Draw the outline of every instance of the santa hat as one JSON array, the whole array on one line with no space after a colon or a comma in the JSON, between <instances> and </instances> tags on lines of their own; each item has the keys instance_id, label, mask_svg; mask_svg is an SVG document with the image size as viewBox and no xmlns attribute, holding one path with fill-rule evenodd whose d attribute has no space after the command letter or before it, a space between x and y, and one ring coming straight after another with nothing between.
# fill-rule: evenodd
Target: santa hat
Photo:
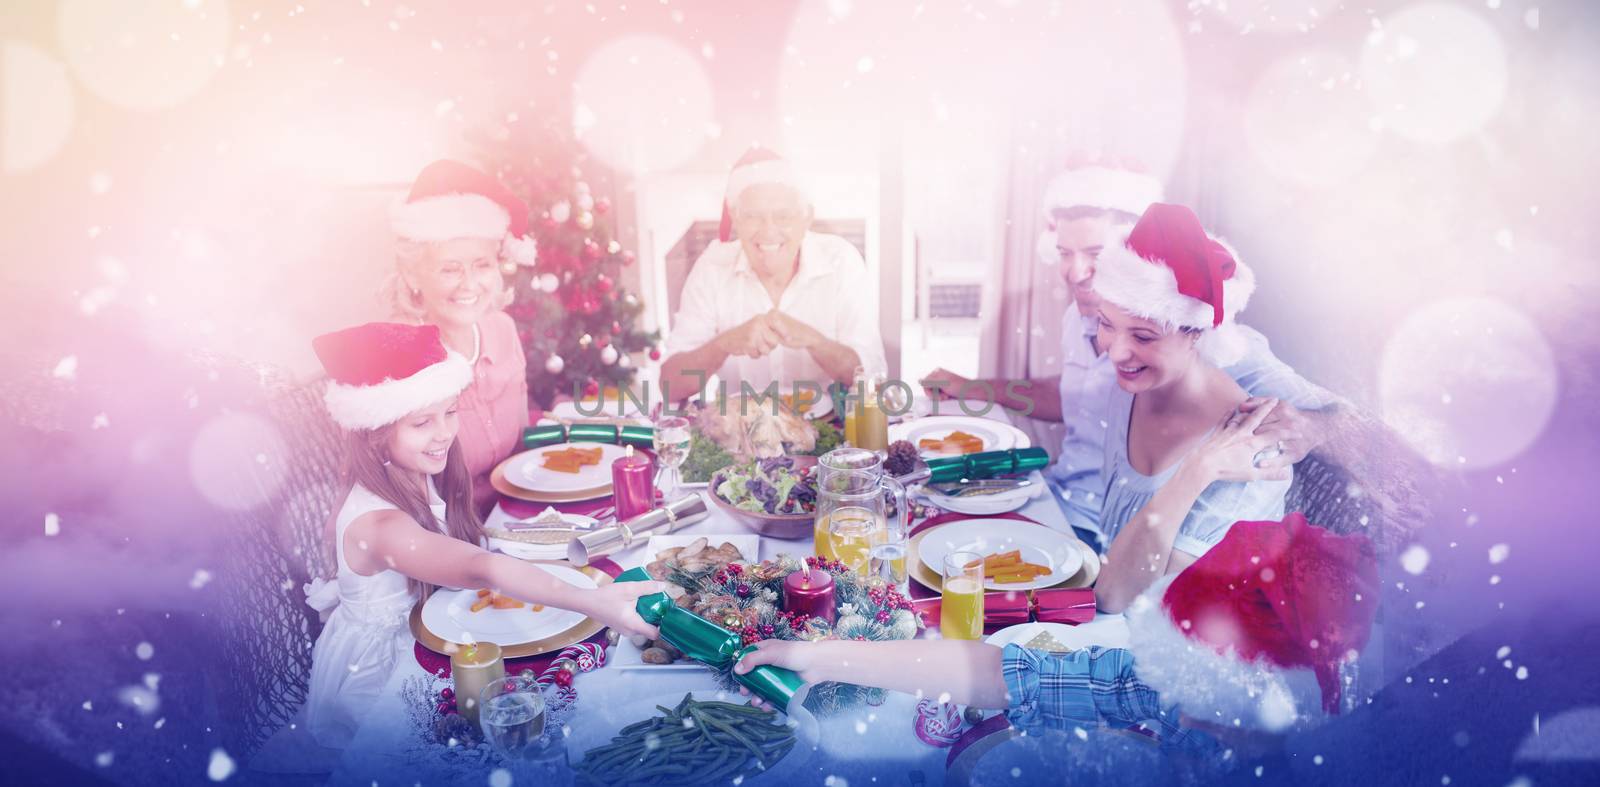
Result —
<instances>
[{"instance_id":1,"label":"santa hat","mask_svg":"<svg viewBox=\"0 0 1600 787\"><path fill-rule=\"evenodd\" d=\"M315 337L313 348L331 380L323 398L334 421L348 430L374 429L396 422L407 414L457 395L472 382L472 370L466 359L444 347L438 326L389 323L370 323Z\"/></svg>"},{"instance_id":2,"label":"santa hat","mask_svg":"<svg viewBox=\"0 0 1600 787\"><path fill-rule=\"evenodd\" d=\"M1233 328L1234 317L1244 309L1256 286L1253 271L1239 260L1230 246L1207 235L1194 213L1185 206L1155 202L1145 211L1133 228L1108 245L1097 258L1093 286L1097 296L1135 315L1175 327L1207 329L1200 350L1218 366L1234 362L1244 349L1244 338Z\"/></svg>"},{"instance_id":3,"label":"santa hat","mask_svg":"<svg viewBox=\"0 0 1600 787\"><path fill-rule=\"evenodd\" d=\"M1130 160L1117 161L1095 157L1074 156L1069 158L1065 170L1053 178L1045 190L1042 207L1047 224L1053 228L1054 214L1058 211L1079 207L1089 207L1123 212L1135 216L1141 215L1154 203L1162 199L1163 190L1161 182L1143 169L1142 165Z\"/></svg>"},{"instance_id":4,"label":"santa hat","mask_svg":"<svg viewBox=\"0 0 1600 787\"><path fill-rule=\"evenodd\" d=\"M776 184L792 188L805 199L805 190L789 162L774 152L765 148L753 147L738 160L731 171L725 193L719 229L719 240L726 242L732 240L732 208L745 190L755 185Z\"/></svg>"},{"instance_id":5,"label":"santa hat","mask_svg":"<svg viewBox=\"0 0 1600 787\"><path fill-rule=\"evenodd\" d=\"M1223 540L1181 573L1157 584L1136 599L1125 613L1138 677L1191 717L1228 725L1279 731L1339 712L1342 693L1339 669L1366 645L1377 605L1377 570L1370 540L1361 535L1340 536L1309 524L1301 513L1291 513L1281 522L1236 522Z\"/></svg>"},{"instance_id":6,"label":"santa hat","mask_svg":"<svg viewBox=\"0 0 1600 787\"><path fill-rule=\"evenodd\" d=\"M518 264L532 265L537 256L537 244L528 233L528 210L523 202L494 178L466 164L451 160L440 160L428 165L418 176L407 196L391 208L391 227L398 237L415 241L429 242L465 238L501 239L505 256Z\"/></svg>"}]
</instances>

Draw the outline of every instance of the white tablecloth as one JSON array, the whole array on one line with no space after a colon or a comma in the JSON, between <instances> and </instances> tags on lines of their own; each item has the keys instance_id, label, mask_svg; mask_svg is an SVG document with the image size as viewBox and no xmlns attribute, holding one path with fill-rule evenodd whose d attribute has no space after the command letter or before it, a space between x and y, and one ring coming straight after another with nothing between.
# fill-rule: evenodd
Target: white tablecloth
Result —
<instances>
[{"instance_id":1,"label":"white tablecloth","mask_svg":"<svg viewBox=\"0 0 1600 787\"><path fill-rule=\"evenodd\" d=\"M881 707L861 707L819 719L821 751L814 785L822 785L829 775L842 777L854 785L906 785L911 771L920 771L925 785L942 785L947 748L935 748L917 739L913 727L917 697L892 692ZM454 768L432 773L418 773L414 739L399 692L406 680L427 675L413 658L407 658L390 679L383 698L369 715L330 783L370 785L376 778L378 783L454 783L483 785L486 775L482 769ZM577 676L573 684L580 700L571 724L575 729L585 723L584 707L619 702L636 696L713 689L716 683L707 670L624 670L604 668ZM1016 512L1064 533L1071 532L1053 494L1047 490ZM713 505L709 517L678 532L711 537L747 533L743 526ZM759 558L768 559L781 554L802 555L811 553L811 539L787 540L761 538ZM532 768L514 773L516 783L571 784L574 778L567 767L543 770ZM648 562L643 542L609 557L625 569ZM497 506L487 521L491 526L509 517ZM1044 482L1035 472L1035 484ZM575 761L582 752L571 752Z\"/></svg>"}]
</instances>

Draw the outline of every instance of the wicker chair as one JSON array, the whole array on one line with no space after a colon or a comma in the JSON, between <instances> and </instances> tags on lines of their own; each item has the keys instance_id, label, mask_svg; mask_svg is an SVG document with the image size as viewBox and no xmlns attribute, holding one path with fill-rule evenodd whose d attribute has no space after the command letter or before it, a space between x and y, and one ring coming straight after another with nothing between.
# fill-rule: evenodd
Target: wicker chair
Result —
<instances>
[{"instance_id":1,"label":"wicker chair","mask_svg":"<svg viewBox=\"0 0 1600 787\"><path fill-rule=\"evenodd\" d=\"M225 568L216 581L221 590L223 671L217 684L225 710L223 732L232 751L248 757L274 732L286 724L305 701L314 642L322 627L315 611L305 603L304 585L314 576L332 577L332 560L324 542L323 526L339 502L340 432L327 416L320 397L321 384L296 384L277 369L232 365L234 372L243 369L258 381L260 397L249 409L273 425L285 456L267 458L278 467L246 482L259 484L266 502L232 516ZM228 362L210 361L212 368Z\"/></svg>"}]
</instances>

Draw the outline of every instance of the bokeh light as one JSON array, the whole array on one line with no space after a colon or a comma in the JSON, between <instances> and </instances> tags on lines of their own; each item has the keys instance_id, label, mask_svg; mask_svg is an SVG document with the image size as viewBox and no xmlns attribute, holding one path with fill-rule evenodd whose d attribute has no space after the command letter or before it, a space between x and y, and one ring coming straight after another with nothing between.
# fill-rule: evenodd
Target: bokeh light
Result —
<instances>
[{"instance_id":1,"label":"bokeh light","mask_svg":"<svg viewBox=\"0 0 1600 787\"><path fill-rule=\"evenodd\" d=\"M1273 64L1261 75L1250 92L1244 116L1244 131L1253 153L1278 176L1307 185L1324 186L1347 179L1365 167L1379 140L1367 121L1366 101L1351 63L1342 56L1328 51L1313 51L1290 56Z\"/></svg>"},{"instance_id":2,"label":"bokeh light","mask_svg":"<svg viewBox=\"0 0 1600 787\"><path fill-rule=\"evenodd\" d=\"M1258 32L1292 32L1309 31L1339 6L1339 0L1202 0L1200 1L1243 33Z\"/></svg>"},{"instance_id":3,"label":"bokeh light","mask_svg":"<svg viewBox=\"0 0 1600 787\"><path fill-rule=\"evenodd\" d=\"M693 156L707 140L713 121L712 90L704 69L692 54L675 42L658 36L632 34L607 43L586 60L574 84L574 130L586 149L620 172L639 173L671 169Z\"/></svg>"},{"instance_id":4,"label":"bokeh light","mask_svg":"<svg viewBox=\"0 0 1600 787\"><path fill-rule=\"evenodd\" d=\"M65 145L73 129L76 112L75 94L65 67L57 60L30 44L13 41L0 42L0 103L0 165L7 175L33 170L51 160Z\"/></svg>"},{"instance_id":5,"label":"bokeh light","mask_svg":"<svg viewBox=\"0 0 1600 787\"><path fill-rule=\"evenodd\" d=\"M1368 37L1361 58L1361 72L1375 110L1386 127L1411 140L1435 143L1449 142L1481 129L1499 110L1505 98L1508 80L1506 50L1496 31L1476 13L1452 4L1424 3L1406 8L1387 17Z\"/></svg>"},{"instance_id":6,"label":"bokeh light","mask_svg":"<svg viewBox=\"0 0 1600 787\"><path fill-rule=\"evenodd\" d=\"M200 91L222 67L230 38L230 14L225 0L162 0L132 4L109 0L62 0L59 15L59 33L68 62L85 87L109 103L133 110L152 110L175 106Z\"/></svg>"},{"instance_id":7,"label":"bokeh light","mask_svg":"<svg viewBox=\"0 0 1600 787\"><path fill-rule=\"evenodd\" d=\"M189 452L189 476L197 490L209 503L226 510L246 510L265 503L277 492L287 475L288 447L272 425L258 416L237 412L219 415L204 425L195 438Z\"/></svg>"},{"instance_id":8,"label":"bokeh light","mask_svg":"<svg viewBox=\"0 0 1600 787\"><path fill-rule=\"evenodd\" d=\"M1512 460L1542 434L1553 410L1559 389L1554 355L1539 328L1524 314L1503 302L1486 298L1455 298L1432 303L1411 314L1393 334L1382 353L1379 386L1383 418L1429 460L1444 467L1484 468Z\"/></svg>"}]
</instances>

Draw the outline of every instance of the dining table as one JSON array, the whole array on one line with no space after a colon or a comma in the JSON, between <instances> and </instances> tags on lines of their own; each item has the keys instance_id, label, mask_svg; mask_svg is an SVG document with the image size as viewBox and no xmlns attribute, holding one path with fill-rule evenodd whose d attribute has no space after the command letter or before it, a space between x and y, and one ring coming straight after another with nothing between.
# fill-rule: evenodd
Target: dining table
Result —
<instances>
[{"instance_id":1,"label":"dining table","mask_svg":"<svg viewBox=\"0 0 1600 787\"><path fill-rule=\"evenodd\" d=\"M438 744L424 745L411 723L403 694L404 686L430 676L417 658L404 658L343 756L329 784L486 784L535 784L563 785L575 783L574 765L583 752L566 750L540 762L497 763L488 758L440 756ZM943 785L949 749L924 743L913 729L920 697L888 691L882 704L849 707L817 717L820 754L807 761L816 785ZM611 664L575 675L572 685L578 700L569 721L573 738L594 736L584 725L604 723L592 710L643 696L717 690L716 676L707 668L623 668ZM734 517L708 500L708 516L673 533L706 537L713 546L726 536L749 536L751 531ZM1053 491L1048 489L1029 500L1015 514L1071 536L1072 532ZM809 535L795 540L760 536L757 559L812 555L813 544ZM649 563L648 539L640 538L628 547L604 556L623 570ZM486 527L494 528L516 518L507 509L526 511L526 505L503 499L486 519ZM995 408L986 418L1007 420L1005 411ZM709 495L704 487L684 489L687 494ZM1046 483L1036 470L1030 478L1036 484Z\"/></svg>"}]
</instances>

